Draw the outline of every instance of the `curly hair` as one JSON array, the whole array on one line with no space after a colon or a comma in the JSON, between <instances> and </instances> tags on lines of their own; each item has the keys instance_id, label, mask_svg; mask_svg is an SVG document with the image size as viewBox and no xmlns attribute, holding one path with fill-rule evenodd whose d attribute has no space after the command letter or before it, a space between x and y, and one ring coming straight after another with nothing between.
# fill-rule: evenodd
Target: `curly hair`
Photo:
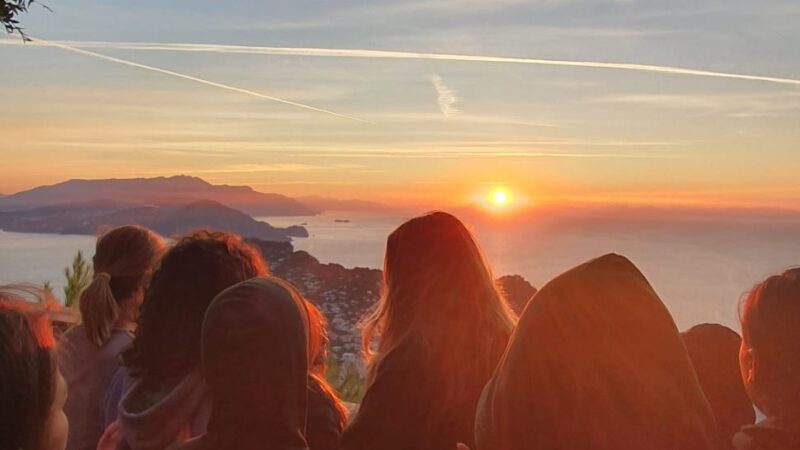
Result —
<instances>
[{"instance_id":1,"label":"curly hair","mask_svg":"<svg viewBox=\"0 0 800 450\"><path fill-rule=\"evenodd\" d=\"M207 308L216 295L228 287L251 278L268 274L266 265L258 250L242 241L239 236L230 233L199 230L179 238L165 254L146 291L140 313L136 335L132 347L123 353L123 361L131 376L142 379L147 387L175 383L199 366L201 357L200 339L202 322Z\"/></svg>"}]
</instances>

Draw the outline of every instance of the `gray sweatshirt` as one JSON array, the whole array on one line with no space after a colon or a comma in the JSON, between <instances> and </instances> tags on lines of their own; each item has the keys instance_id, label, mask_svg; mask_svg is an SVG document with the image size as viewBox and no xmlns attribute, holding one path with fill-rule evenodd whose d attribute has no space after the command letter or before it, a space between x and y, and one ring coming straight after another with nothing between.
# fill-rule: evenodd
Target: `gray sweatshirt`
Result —
<instances>
[{"instance_id":1,"label":"gray sweatshirt","mask_svg":"<svg viewBox=\"0 0 800 450\"><path fill-rule=\"evenodd\" d=\"M58 346L58 363L68 389L68 397L64 410L69 422L69 434L67 450L94 450L105 428L104 402L108 388L114 375L120 366L119 354L132 343L133 334L125 330L114 330L102 347L97 347L88 340L83 325L78 325L67 331L60 340Z\"/></svg>"}]
</instances>

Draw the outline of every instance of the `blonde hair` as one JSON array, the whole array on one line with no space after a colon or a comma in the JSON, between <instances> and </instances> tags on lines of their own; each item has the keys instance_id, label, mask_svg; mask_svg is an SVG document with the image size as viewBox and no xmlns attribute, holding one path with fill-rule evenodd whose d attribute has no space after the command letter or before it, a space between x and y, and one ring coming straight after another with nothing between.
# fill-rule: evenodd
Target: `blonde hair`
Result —
<instances>
[{"instance_id":1,"label":"blonde hair","mask_svg":"<svg viewBox=\"0 0 800 450\"><path fill-rule=\"evenodd\" d=\"M494 283L491 271L471 233L456 217L444 212L434 212L406 221L388 237L384 263L382 295L375 309L362 323L362 349L367 365L367 388L374 382L379 367L390 355L395 354L401 365L415 365L426 375L446 380L446 389L435 394L440 397L433 403L439 411L425 411L429 417L443 417L464 405L464 396L470 387L482 386L491 375L518 319Z\"/></svg>"},{"instance_id":2,"label":"blonde hair","mask_svg":"<svg viewBox=\"0 0 800 450\"><path fill-rule=\"evenodd\" d=\"M120 313L120 301L128 298L138 289L143 287L152 271L165 246L163 239L151 230L137 226L122 226L109 231L98 238L95 254L93 258L94 277L90 284L83 290L80 296L79 307L85 331L89 341L99 347L107 340Z\"/></svg>"}]
</instances>

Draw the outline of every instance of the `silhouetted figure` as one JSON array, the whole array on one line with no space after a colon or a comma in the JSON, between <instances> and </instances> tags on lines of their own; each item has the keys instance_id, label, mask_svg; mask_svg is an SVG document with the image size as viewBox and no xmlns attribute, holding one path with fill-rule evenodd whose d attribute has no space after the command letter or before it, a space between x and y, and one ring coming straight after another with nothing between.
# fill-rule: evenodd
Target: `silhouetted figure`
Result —
<instances>
[{"instance_id":1,"label":"silhouetted figure","mask_svg":"<svg viewBox=\"0 0 800 450\"><path fill-rule=\"evenodd\" d=\"M506 346L517 318L495 286L491 272L471 234L458 219L447 213L435 212L406 221L388 237L384 265L383 294L375 311L364 326L362 347L368 362L367 389L359 410L341 438L342 450L403 450L454 449L458 442L473 444L474 415L480 393L496 366ZM370 350L374 340L375 351Z\"/></svg>"},{"instance_id":2,"label":"silhouetted figure","mask_svg":"<svg viewBox=\"0 0 800 450\"><path fill-rule=\"evenodd\" d=\"M755 405L768 417L754 426L746 426L734 438L734 447L740 450L800 450L800 267L768 278L754 287L742 303L740 316L743 333L743 338L740 354L741 373L748 392Z\"/></svg>"},{"instance_id":3,"label":"silhouetted figure","mask_svg":"<svg viewBox=\"0 0 800 450\"><path fill-rule=\"evenodd\" d=\"M306 431L306 440L310 450L335 450L339 448L339 442L341 434L347 422L347 410L338 397L336 393L324 378L327 365L327 353L326 348L328 344L327 331L327 322L323 314L311 303L306 300L306 306L309 322L309 352L308 411Z\"/></svg>"},{"instance_id":4,"label":"silhouetted figure","mask_svg":"<svg viewBox=\"0 0 800 450\"><path fill-rule=\"evenodd\" d=\"M629 260L617 255L606 255L565 272L542 287L526 307L501 363L483 393L476 420L476 440L478 450L711 450L716 434L712 412L703 394L677 329L669 313L645 278Z\"/></svg>"},{"instance_id":5,"label":"silhouetted figure","mask_svg":"<svg viewBox=\"0 0 800 450\"><path fill-rule=\"evenodd\" d=\"M129 448L133 450L161 450L171 443L198 435L205 431L211 406L205 383L199 369L201 356L200 347L201 325L208 306L217 294L236 283L266 274L267 270L259 253L236 236L228 233L199 231L181 238L165 254L146 291L132 348L123 353L125 368L116 376L107 400L107 421L112 421L114 410L118 404L119 427L122 437L120 448Z\"/></svg>"},{"instance_id":6,"label":"silhouetted figure","mask_svg":"<svg viewBox=\"0 0 800 450\"><path fill-rule=\"evenodd\" d=\"M722 325L705 323L697 325L682 333L683 339L701 386L715 416L718 434L718 449L729 450L733 448L732 436L743 426L755 423L755 411L745 389L740 372L738 355L741 344L741 338L736 332Z\"/></svg>"},{"instance_id":7,"label":"silhouetted figure","mask_svg":"<svg viewBox=\"0 0 800 450\"><path fill-rule=\"evenodd\" d=\"M123 226L109 231L98 238L93 259L94 279L81 293L79 306L81 313L82 323L69 329L59 341L58 350L59 366L68 386L69 396L64 409L69 421L68 450L94 450L105 428L104 401L111 381L120 366L119 354L132 343L139 309L143 299L145 287L165 246L162 238L148 229L136 226Z\"/></svg>"},{"instance_id":8,"label":"silhouetted figure","mask_svg":"<svg viewBox=\"0 0 800 450\"><path fill-rule=\"evenodd\" d=\"M300 450L307 449L304 433L306 420L308 366L308 322L303 299L290 284L276 278L258 278L235 285L220 294L211 305L204 321L202 334L203 372L208 383L213 401L213 410L206 434L194 440L177 446L175 450Z\"/></svg>"},{"instance_id":9,"label":"silhouetted figure","mask_svg":"<svg viewBox=\"0 0 800 450\"><path fill-rule=\"evenodd\" d=\"M0 449L19 450L63 450L66 446L68 435L68 424L63 409L67 394L66 385L58 370L53 348L55 343L49 321L42 311L34 311L24 298L20 298L14 287L4 286L0 288Z\"/></svg>"}]
</instances>

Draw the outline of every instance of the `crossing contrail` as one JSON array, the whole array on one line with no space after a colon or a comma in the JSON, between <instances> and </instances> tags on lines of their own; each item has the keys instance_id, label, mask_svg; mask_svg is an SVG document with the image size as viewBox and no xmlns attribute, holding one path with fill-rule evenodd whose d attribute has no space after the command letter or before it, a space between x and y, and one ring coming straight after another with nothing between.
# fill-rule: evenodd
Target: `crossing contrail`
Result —
<instances>
[{"instance_id":1,"label":"crossing contrail","mask_svg":"<svg viewBox=\"0 0 800 450\"><path fill-rule=\"evenodd\" d=\"M214 87L244 94L312 111L326 114L337 117L365 123L374 124L374 122L301 103L296 102L229 85L224 84L164 69L106 55L78 48L68 43L56 41L47 41L39 39L33 39L32 43L60 48L69 51L107 61L156 72Z\"/></svg>"},{"instance_id":2,"label":"crossing contrail","mask_svg":"<svg viewBox=\"0 0 800 450\"><path fill-rule=\"evenodd\" d=\"M250 54L292 56L396 59L431 60L490 63L542 65L647 72L677 75L721 78L794 85L800 85L799 79L714 71L677 67L645 64L524 58L476 55L468 55L359 49L248 46L232 45L177 43L120 42L84 41L51 41L51 43L70 47L74 50L78 48L101 48L135 50L191 52L207 52L233 54ZM2 44L24 45L15 40L0 40Z\"/></svg>"}]
</instances>

